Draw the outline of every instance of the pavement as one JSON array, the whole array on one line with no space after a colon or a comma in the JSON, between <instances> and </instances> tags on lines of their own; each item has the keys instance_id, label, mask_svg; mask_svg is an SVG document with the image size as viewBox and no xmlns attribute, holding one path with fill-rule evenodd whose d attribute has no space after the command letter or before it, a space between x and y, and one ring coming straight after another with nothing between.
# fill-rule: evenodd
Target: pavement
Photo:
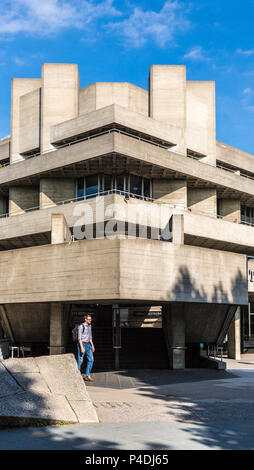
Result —
<instances>
[{"instance_id":1,"label":"pavement","mask_svg":"<svg viewBox=\"0 0 254 470\"><path fill-rule=\"evenodd\" d=\"M0 449L50 449L115 450L126 449L130 450L191 449L235 449L254 449L254 355L243 355L240 361L227 360L227 370L187 369L183 371L158 370L126 371L93 373L95 382L87 384L87 390L95 407L100 423L83 425L53 426L37 429L17 429L0 431Z\"/></svg>"}]
</instances>

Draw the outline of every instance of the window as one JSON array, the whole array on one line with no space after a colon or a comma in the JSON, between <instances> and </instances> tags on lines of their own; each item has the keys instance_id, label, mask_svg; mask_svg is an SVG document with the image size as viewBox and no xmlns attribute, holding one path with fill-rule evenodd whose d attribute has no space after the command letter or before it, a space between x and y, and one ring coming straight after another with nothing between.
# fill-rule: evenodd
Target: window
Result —
<instances>
[{"instance_id":1,"label":"window","mask_svg":"<svg viewBox=\"0 0 254 470\"><path fill-rule=\"evenodd\" d=\"M85 177L86 196L87 199L94 197L98 194L99 190L98 177L98 175L92 175L94 176L89 176Z\"/></svg>"},{"instance_id":2,"label":"window","mask_svg":"<svg viewBox=\"0 0 254 470\"><path fill-rule=\"evenodd\" d=\"M92 175L80 178L77 179L77 199L80 200L96 197L99 193L106 194L112 190L120 194L124 194L126 192L136 196L140 198L152 198L152 189L151 180L147 178L131 174L110 175L108 174L101 174L99 175Z\"/></svg>"},{"instance_id":3,"label":"window","mask_svg":"<svg viewBox=\"0 0 254 470\"><path fill-rule=\"evenodd\" d=\"M84 198L84 178L79 178L77 181L77 196L78 200L83 200Z\"/></svg>"},{"instance_id":4,"label":"window","mask_svg":"<svg viewBox=\"0 0 254 470\"><path fill-rule=\"evenodd\" d=\"M138 195L142 195L142 177L134 175L130 175L130 193L133 194Z\"/></svg>"}]
</instances>

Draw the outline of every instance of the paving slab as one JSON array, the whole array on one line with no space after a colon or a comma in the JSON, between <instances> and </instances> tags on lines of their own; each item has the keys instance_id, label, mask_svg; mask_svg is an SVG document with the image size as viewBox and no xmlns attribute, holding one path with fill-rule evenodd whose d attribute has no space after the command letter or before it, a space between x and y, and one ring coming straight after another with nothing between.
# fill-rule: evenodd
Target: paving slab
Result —
<instances>
[{"instance_id":1,"label":"paving slab","mask_svg":"<svg viewBox=\"0 0 254 470\"><path fill-rule=\"evenodd\" d=\"M22 391L22 389L17 383L10 373L7 370L0 362L0 397L10 396L21 391Z\"/></svg>"}]
</instances>

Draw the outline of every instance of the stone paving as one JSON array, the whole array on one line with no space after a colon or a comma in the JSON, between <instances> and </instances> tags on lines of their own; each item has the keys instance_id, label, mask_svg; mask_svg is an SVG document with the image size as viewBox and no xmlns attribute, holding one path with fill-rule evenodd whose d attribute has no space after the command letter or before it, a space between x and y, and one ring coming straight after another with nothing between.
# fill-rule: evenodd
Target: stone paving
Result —
<instances>
[{"instance_id":1,"label":"stone paving","mask_svg":"<svg viewBox=\"0 0 254 470\"><path fill-rule=\"evenodd\" d=\"M32 423L36 420L51 423L98 423L98 418L96 412L76 364L75 357L71 354L48 356L33 358L16 358L0 361L0 426L25 425Z\"/></svg>"},{"instance_id":2,"label":"stone paving","mask_svg":"<svg viewBox=\"0 0 254 470\"><path fill-rule=\"evenodd\" d=\"M254 419L254 355L243 355L241 361L226 360L228 371L201 369L187 369L183 371L157 370L106 372L92 374L96 382L88 385L88 390L100 420L105 423L124 422L175 421L196 423L235 419Z\"/></svg>"}]
</instances>

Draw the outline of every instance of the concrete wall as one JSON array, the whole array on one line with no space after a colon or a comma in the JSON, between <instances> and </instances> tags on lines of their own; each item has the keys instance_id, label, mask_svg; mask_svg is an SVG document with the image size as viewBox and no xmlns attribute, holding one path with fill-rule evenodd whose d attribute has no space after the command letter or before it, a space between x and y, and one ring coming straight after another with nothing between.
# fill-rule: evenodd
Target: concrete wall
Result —
<instances>
[{"instance_id":1,"label":"concrete wall","mask_svg":"<svg viewBox=\"0 0 254 470\"><path fill-rule=\"evenodd\" d=\"M105 83L98 82L79 90L79 115L86 114L113 104L117 104L148 117L148 92L145 90L128 83L109 83L105 82Z\"/></svg>"},{"instance_id":2,"label":"concrete wall","mask_svg":"<svg viewBox=\"0 0 254 470\"><path fill-rule=\"evenodd\" d=\"M198 211L203 212L207 215L216 215L217 209L217 198L216 189L210 188L188 188L187 193L187 202L188 208L192 209L198 212Z\"/></svg>"},{"instance_id":3,"label":"concrete wall","mask_svg":"<svg viewBox=\"0 0 254 470\"><path fill-rule=\"evenodd\" d=\"M41 90L37 89L20 97L20 115L19 142L19 153L23 153L34 150L38 150L40 147L40 102Z\"/></svg>"},{"instance_id":4,"label":"concrete wall","mask_svg":"<svg viewBox=\"0 0 254 470\"><path fill-rule=\"evenodd\" d=\"M74 179L66 178L60 179L48 178L44 178L40 180L40 208L43 208L55 204L60 201L68 200L74 198L75 198L75 189L76 187Z\"/></svg>"},{"instance_id":5,"label":"concrete wall","mask_svg":"<svg viewBox=\"0 0 254 470\"><path fill-rule=\"evenodd\" d=\"M225 198L221 199L221 214L223 218L224 219L229 221L234 222L240 223L241 219L241 205L239 200L235 199L223 199Z\"/></svg>"},{"instance_id":6,"label":"concrete wall","mask_svg":"<svg viewBox=\"0 0 254 470\"><path fill-rule=\"evenodd\" d=\"M41 127L41 151L43 153L51 149L50 140L50 130L51 126L78 116L78 105L79 79L78 68L76 64L42 64L42 95L41 99L42 103Z\"/></svg>"},{"instance_id":7,"label":"concrete wall","mask_svg":"<svg viewBox=\"0 0 254 470\"><path fill-rule=\"evenodd\" d=\"M0 300L1 304L32 302L57 302L87 300L85 301L110 300L160 302L178 301L180 302L236 304L241 305L248 303L246 256L238 254L184 245L148 240L113 240L104 239L100 240L87 240L71 243L42 246L3 252L0 253Z\"/></svg>"},{"instance_id":8,"label":"concrete wall","mask_svg":"<svg viewBox=\"0 0 254 470\"><path fill-rule=\"evenodd\" d=\"M175 205L181 205L185 207L187 206L187 180L179 180L157 179L153 179L153 199L160 199L168 203Z\"/></svg>"},{"instance_id":9,"label":"concrete wall","mask_svg":"<svg viewBox=\"0 0 254 470\"><path fill-rule=\"evenodd\" d=\"M20 118L21 120L20 109L20 97L32 91L37 90L41 87L41 79L13 79L12 82L11 105L11 157L10 155L11 164L17 160L21 159L20 154L20 129L21 125ZM22 135L23 143L26 137Z\"/></svg>"},{"instance_id":10,"label":"concrete wall","mask_svg":"<svg viewBox=\"0 0 254 470\"><path fill-rule=\"evenodd\" d=\"M14 215L18 214L23 213L25 209L28 209L39 206L39 189L32 187L17 187L19 186L10 188L9 195L9 211L10 215Z\"/></svg>"},{"instance_id":11,"label":"concrete wall","mask_svg":"<svg viewBox=\"0 0 254 470\"><path fill-rule=\"evenodd\" d=\"M215 82L195 81L197 82L189 81L186 84L186 107L187 111L186 116L187 121L186 126L186 144L188 149L198 152L207 156L204 161L214 165L216 165L216 128L215 105Z\"/></svg>"}]
</instances>

